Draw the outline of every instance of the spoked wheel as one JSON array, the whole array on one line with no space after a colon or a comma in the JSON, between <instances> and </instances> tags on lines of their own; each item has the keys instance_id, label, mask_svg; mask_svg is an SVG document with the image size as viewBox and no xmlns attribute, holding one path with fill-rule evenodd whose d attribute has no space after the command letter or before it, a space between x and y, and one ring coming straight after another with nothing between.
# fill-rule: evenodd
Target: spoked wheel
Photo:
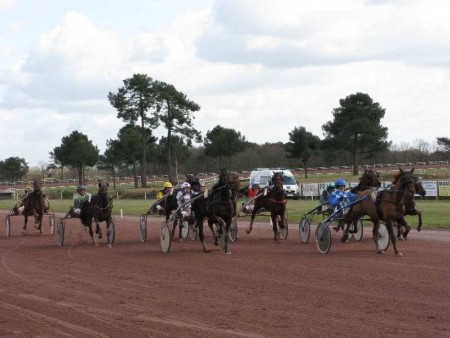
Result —
<instances>
[{"instance_id":1,"label":"spoked wheel","mask_svg":"<svg viewBox=\"0 0 450 338\"><path fill-rule=\"evenodd\" d=\"M10 215L7 215L5 220L5 224L6 236L9 237L10 237L11 233L11 220Z\"/></svg>"},{"instance_id":2,"label":"spoked wheel","mask_svg":"<svg viewBox=\"0 0 450 338\"><path fill-rule=\"evenodd\" d=\"M140 223L139 227L140 233L140 238L142 242L145 242L147 237L147 216L146 214L142 214L141 216L140 214Z\"/></svg>"},{"instance_id":3,"label":"spoked wheel","mask_svg":"<svg viewBox=\"0 0 450 338\"><path fill-rule=\"evenodd\" d=\"M171 233L168 220L162 224L161 228L160 243L162 252L166 253L170 251L171 243Z\"/></svg>"},{"instance_id":4,"label":"spoked wheel","mask_svg":"<svg viewBox=\"0 0 450 338\"><path fill-rule=\"evenodd\" d=\"M189 236L194 242L197 239L199 230L198 229L197 224L195 221L193 224L189 223Z\"/></svg>"},{"instance_id":5,"label":"spoked wheel","mask_svg":"<svg viewBox=\"0 0 450 338\"><path fill-rule=\"evenodd\" d=\"M279 227L279 234L281 239L286 240L288 236L288 222L286 218L284 218L283 223L283 228Z\"/></svg>"},{"instance_id":6,"label":"spoked wheel","mask_svg":"<svg viewBox=\"0 0 450 338\"><path fill-rule=\"evenodd\" d=\"M236 241L238 237L238 230L236 217L233 217L232 220L229 231L229 237L232 242Z\"/></svg>"},{"instance_id":7,"label":"spoked wheel","mask_svg":"<svg viewBox=\"0 0 450 338\"><path fill-rule=\"evenodd\" d=\"M65 226L65 220L63 219L58 219L57 224L57 243L59 246L63 246L64 244Z\"/></svg>"},{"instance_id":8,"label":"spoked wheel","mask_svg":"<svg viewBox=\"0 0 450 338\"><path fill-rule=\"evenodd\" d=\"M360 219L359 219L356 224L356 229L353 229L356 231L353 233L353 237L355 241L359 242L362 240L363 234L363 221Z\"/></svg>"},{"instance_id":9,"label":"spoked wheel","mask_svg":"<svg viewBox=\"0 0 450 338\"><path fill-rule=\"evenodd\" d=\"M388 249L390 242L389 234L386 226L384 223L380 223L380 224L378 232L378 241L379 249L385 251Z\"/></svg>"},{"instance_id":10,"label":"spoked wheel","mask_svg":"<svg viewBox=\"0 0 450 338\"><path fill-rule=\"evenodd\" d=\"M324 223L320 223L317 228L316 231L316 245L318 249L321 253L326 254L328 253L331 247L331 233L329 228L329 224L330 223L326 222Z\"/></svg>"},{"instance_id":11,"label":"spoked wheel","mask_svg":"<svg viewBox=\"0 0 450 338\"><path fill-rule=\"evenodd\" d=\"M55 233L55 217L54 215L50 215L49 217L50 231L53 236Z\"/></svg>"},{"instance_id":12,"label":"spoked wheel","mask_svg":"<svg viewBox=\"0 0 450 338\"><path fill-rule=\"evenodd\" d=\"M306 217L302 217L299 224L299 237L301 242L306 243L309 241L310 235L310 220Z\"/></svg>"},{"instance_id":13,"label":"spoked wheel","mask_svg":"<svg viewBox=\"0 0 450 338\"><path fill-rule=\"evenodd\" d=\"M114 244L115 238L115 218L113 217L111 217L109 221L109 224L107 232L107 236L108 244Z\"/></svg>"},{"instance_id":14,"label":"spoked wheel","mask_svg":"<svg viewBox=\"0 0 450 338\"><path fill-rule=\"evenodd\" d=\"M181 228L181 237L182 239L186 239L188 237L190 229L188 222L185 220L181 220L179 221L179 225Z\"/></svg>"},{"instance_id":15,"label":"spoked wheel","mask_svg":"<svg viewBox=\"0 0 450 338\"><path fill-rule=\"evenodd\" d=\"M218 227L217 231L218 237L218 243L219 247L222 251L226 252L226 243L227 245L225 238L227 234L226 233L226 226L225 222L222 218L218 217L217 216Z\"/></svg>"}]
</instances>

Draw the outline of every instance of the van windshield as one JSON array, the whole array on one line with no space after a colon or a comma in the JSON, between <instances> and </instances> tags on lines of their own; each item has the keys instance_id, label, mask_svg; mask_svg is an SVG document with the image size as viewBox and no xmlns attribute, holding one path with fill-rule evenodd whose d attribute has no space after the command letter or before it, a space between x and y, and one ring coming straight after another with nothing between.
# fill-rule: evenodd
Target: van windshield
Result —
<instances>
[{"instance_id":1,"label":"van windshield","mask_svg":"<svg viewBox=\"0 0 450 338\"><path fill-rule=\"evenodd\" d=\"M283 184L286 185L293 185L297 184L296 179L295 181L294 177L290 176L284 176L283 179Z\"/></svg>"}]
</instances>

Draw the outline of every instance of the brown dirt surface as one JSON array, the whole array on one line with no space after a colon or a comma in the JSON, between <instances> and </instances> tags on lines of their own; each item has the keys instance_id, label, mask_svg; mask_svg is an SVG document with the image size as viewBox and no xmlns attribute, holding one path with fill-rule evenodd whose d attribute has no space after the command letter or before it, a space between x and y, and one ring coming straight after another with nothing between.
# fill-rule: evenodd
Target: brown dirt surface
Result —
<instances>
[{"instance_id":1,"label":"brown dirt surface","mask_svg":"<svg viewBox=\"0 0 450 338\"><path fill-rule=\"evenodd\" d=\"M31 224L26 232L22 232L23 217L12 217L12 237L0 233L0 337L356 337L450 337L450 232L425 230L419 233L413 229L409 240L398 243L404 257L395 257L391 246L385 255L375 255L370 228L366 228L362 242L340 243L339 234L332 231L332 247L329 254L320 254L316 248L313 233L308 244L299 243L297 224L291 223L288 239L279 243L273 243L271 228L265 223L257 223L250 235L245 234L246 222L239 222L240 239L231 244L232 255L225 255L214 245L208 228L205 233L211 253L202 253L199 241L174 241L169 253L161 253L159 234L161 218L149 219L149 234L146 242L140 242L137 217L116 218L116 240L113 248L107 249L103 238L98 247L91 245L89 237L77 219L67 220L65 245L61 247L56 244L56 235L49 234L48 218L45 219L44 234L40 236ZM0 213L4 225L6 210Z\"/></svg>"}]
</instances>

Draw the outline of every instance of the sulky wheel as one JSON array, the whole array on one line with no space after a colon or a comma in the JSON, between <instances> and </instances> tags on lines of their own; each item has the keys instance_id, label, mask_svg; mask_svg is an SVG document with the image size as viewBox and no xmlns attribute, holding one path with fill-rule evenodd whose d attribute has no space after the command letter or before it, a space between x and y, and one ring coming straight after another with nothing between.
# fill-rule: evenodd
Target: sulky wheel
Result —
<instances>
[{"instance_id":1,"label":"sulky wheel","mask_svg":"<svg viewBox=\"0 0 450 338\"><path fill-rule=\"evenodd\" d=\"M355 227L353 235L354 240L358 242L359 242L362 240L363 234L363 220L359 219L356 224Z\"/></svg>"},{"instance_id":2,"label":"sulky wheel","mask_svg":"<svg viewBox=\"0 0 450 338\"><path fill-rule=\"evenodd\" d=\"M279 227L279 234L281 239L286 240L288 236L288 223L287 218L284 218L283 223L283 228Z\"/></svg>"},{"instance_id":3,"label":"sulky wheel","mask_svg":"<svg viewBox=\"0 0 450 338\"><path fill-rule=\"evenodd\" d=\"M65 226L65 220L63 219L58 219L57 224L57 243L59 246L63 246L64 244Z\"/></svg>"},{"instance_id":4,"label":"sulky wheel","mask_svg":"<svg viewBox=\"0 0 450 338\"><path fill-rule=\"evenodd\" d=\"M54 215L50 215L49 218L50 231L53 236L55 233L55 217Z\"/></svg>"},{"instance_id":5,"label":"sulky wheel","mask_svg":"<svg viewBox=\"0 0 450 338\"><path fill-rule=\"evenodd\" d=\"M142 242L145 242L147 237L147 216L146 214L142 214L141 216L140 214L140 222L139 226L140 234L140 238Z\"/></svg>"},{"instance_id":6,"label":"sulky wheel","mask_svg":"<svg viewBox=\"0 0 450 338\"><path fill-rule=\"evenodd\" d=\"M9 237L11 236L11 220L10 215L7 215L5 219L5 224L6 236Z\"/></svg>"},{"instance_id":7,"label":"sulky wheel","mask_svg":"<svg viewBox=\"0 0 450 338\"><path fill-rule=\"evenodd\" d=\"M303 216L300 221L299 226L299 237L301 242L306 243L309 241L310 235L310 221L307 217Z\"/></svg>"},{"instance_id":8,"label":"sulky wheel","mask_svg":"<svg viewBox=\"0 0 450 338\"><path fill-rule=\"evenodd\" d=\"M385 224L384 223L380 223L380 224L378 232L378 241L379 249L385 251L388 249L390 242L390 240L389 233Z\"/></svg>"},{"instance_id":9,"label":"sulky wheel","mask_svg":"<svg viewBox=\"0 0 450 338\"><path fill-rule=\"evenodd\" d=\"M115 238L115 218L112 216L109 221L107 232L107 236L108 244L114 244Z\"/></svg>"},{"instance_id":10,"label":"sulky wheel","mask_svg":"<svg viewBox=\"0 0 450 338\"><path fill-rule=\"evenodd\" d=\"M233 217L232 220L229 231L229 237L232 242L236 241L238 237L238 230L236 217Z\"/></svg>"},{"instance_id":11,"label":"sulky wheel","mask_svg":"<svg viewBox=\"0 0 450 338\"><path fill-rule=\"evenodd\" d=\"M171 243L171 233L168 220L161 225L160 243L162 252L166 253L170 251Z\"/></svg>"},{"instance_id":12,"label":"sulky wheel","mask_svg":"<svg viewBox=\"0 0 450 338\"><path fill-rule=\"evenodd\" d=\"M316 231L316 245L318 249L321 253L326 254L328 253L331 247L331 233L329 228L329 224L330 223L326 222L324 223L320 223L317 228Z\"/></svg>"}]
</instances>

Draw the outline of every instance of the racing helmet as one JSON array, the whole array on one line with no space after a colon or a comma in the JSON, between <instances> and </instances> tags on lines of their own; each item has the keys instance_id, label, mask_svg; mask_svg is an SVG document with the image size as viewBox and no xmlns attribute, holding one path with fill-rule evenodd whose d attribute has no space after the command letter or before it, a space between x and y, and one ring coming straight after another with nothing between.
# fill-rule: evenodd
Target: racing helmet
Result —
<instances>
[{"instance_id":1,"label":"racing helmet","mask_svg":"<svg viewBox=\"0 0 450 338\"><path fill-rule=\"evenodd\" d=\"M181 184L181 189L190 188L191 188L191 185L187 182L185 182Z\"/></svg>"},{"instance_id":2,"label":"racing helmet","mask_svg":"<svg viewBox=\"0 0 450 338\"><path fill-rule=\"evenodd\" d=\"M335 188L335 184L331 183L329 183L326 188L327 191L330 191L334 189Z\"/></svg>"},{"instance_id":3,"label":"racing helmet","mask_svg":"<svg viewBox=\"0 0 450 338\"><path fill-rule=\"evenodd\" d=\"M346 182L345 179L341 178L340 178L336 180L335 184L336 188L340 186L344 186L344 187L346 186Z\"/></svg>"},{"instance_id":4,"label":"racing helmet","mask_svg":"<svg viewBox=\"0 0 450 338\"><path fill-rule=\"evenodd\" d=\"M83 190L87 190L86 189L84 185L79 185L76 190L77 190L78 194L79 193Z\"/></svg>"},{"instance_id":5,"label":"racing helmet","mask_svg":"<svg viewBox=\"0 0 450 338\"><path fill-rule=\"evenodd\" d=\"M172 186L171 182L168 181L164 183L163 188L172 188Z\"/></svg>"}]
</instances>

